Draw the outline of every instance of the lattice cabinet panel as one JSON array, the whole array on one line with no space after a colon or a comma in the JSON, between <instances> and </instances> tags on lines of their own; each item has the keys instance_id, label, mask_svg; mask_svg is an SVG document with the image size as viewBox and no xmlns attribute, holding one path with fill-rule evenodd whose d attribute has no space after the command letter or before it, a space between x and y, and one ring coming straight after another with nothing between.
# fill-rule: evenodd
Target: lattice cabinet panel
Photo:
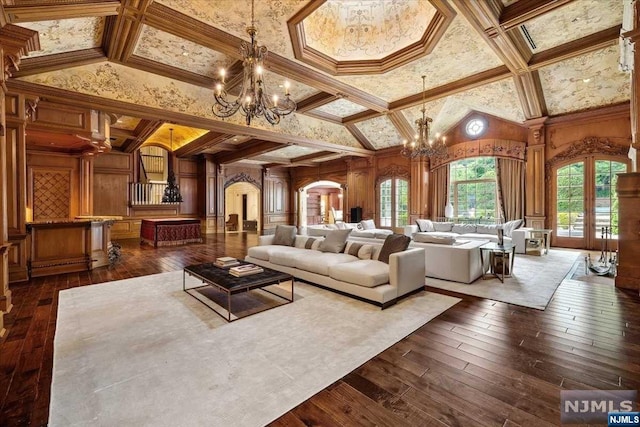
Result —
<instances>
[{"instance_id":1,"label":"lattice cabinet panel","mask_svg":"<svg viewBox=\"0 0 640 427\"><path fill-rule=\"evenodd\" d=\"M37 170L33 170L33 219L36 221L60 219L68 219L70 215L71 181L71 171Z\"/></svg>"}]
</instances>

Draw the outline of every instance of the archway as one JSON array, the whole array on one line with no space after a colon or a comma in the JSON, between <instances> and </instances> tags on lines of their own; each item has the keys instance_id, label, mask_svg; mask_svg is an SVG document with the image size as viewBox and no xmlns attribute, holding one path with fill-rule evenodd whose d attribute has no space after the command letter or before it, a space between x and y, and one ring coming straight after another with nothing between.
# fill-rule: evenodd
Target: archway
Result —
<instances>
[{"instance_id":1,"label":"archway","mask_svg":"<svg viewBox=\"0 0 640 427\"><path fill-rule=\"evenodd\" d=\"M243 232L257 233L261 226L260 213L260 189L250 182L237 182L225 187L225 220L227 224L224 231L228 233Z\"/></svg>"},{"instance_id":2,"label":"archway","mask_svg":"<svg viewBox=\"0 0 640 427\"><path fill-rule=\"evenodd\" d=\"M344 215L343 189L340 184L332 181L320 180L307 185L303 187L299 190L299 199L298 224L302 227L309 225L334 223L337 221L343 221Z\"/></svg>"}]
</instances>

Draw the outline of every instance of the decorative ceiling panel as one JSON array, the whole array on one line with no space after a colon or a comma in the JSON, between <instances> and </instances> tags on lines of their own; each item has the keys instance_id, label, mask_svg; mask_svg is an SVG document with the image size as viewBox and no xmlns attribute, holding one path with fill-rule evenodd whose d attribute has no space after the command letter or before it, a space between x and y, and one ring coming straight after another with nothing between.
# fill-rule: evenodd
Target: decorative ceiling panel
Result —
<instances>
[{"instance_id":1,"label":"decorative ceiling panel","mask_svg":"<svg viewBox=\"0 0 640 427\"><path fill-rule=\"evenodd\" d=\"M182 0L155 0L159 3L184 14L189 15L200 21L220 29L245 40L249 40L246 30L250 23L251 0L219 0L214 3L202 1ZM286 22L306 4L308 0L287 0L267 1L257 0L255 4L255 25L257 29L257 40L260 45L264 45L271 51L289 57L294 57Z\"/></svg>"},{"instance_id":2,"label":"decorative ceiling panel","mask_svg":"<svg viewBox=\"0 0 640 427\"><path fill-rule=\"evenodd\" d=\"M156 130L153 134L148 137L143 145L149 145L160 144L175 151L183 146L209 132L208 130L201 129L173 124L165 123ZM171 129L173 129L173 140L171 137Z\"/></svg>"},{"instance_id":3,"label":"decorative ceiling panel","mask_svg":"<svg viewBox=\"0 0 640 427\"><path fill-rule=\"evenodd\" d=\"M542 86L549 114L553 115L593 108L610 104L626 101L630 99L630 80L629 75L618 70L619 49L616 45L601 50L593 52L542 68L540 74Z\"/></svg>"},{"instance_id":4,"label":"decorative ceiling panel","mask_svg":"<svg viewBox=\"0 0 640 427\"><path fill-rule=\"evenodd\" d=\"M267 84L267 89L270 95L277 94L281 99L284 98L285 89L284 88L284 81L290 81L290 90L291 98L298 102L310 96L319 92L319 90L315 88L282 76L265 69L263 76L266 86Z\"/></svg>"},{"instance_id":5,"label":"decorative ceiling panel","mask_svg":"<svg viewBox=\"0 0 640 427\"><path fill-rule=\"evenodd\" d=\"M576 40L590 34L621 24L623 11L623 0L580 0L573 2L526 22L525 26L536 46L535 52L543 51L561 44Z\"/></svg>"},{"instance_id":6,"label":"decorative ceiling panel","mask_svg":"<svg viewBox=\"0 0 640 427\"><path fill-rule=\"evenodd\" d=\"M268 156L277 158L286 159L290 159L315 153L322 151L323 150L306 147L292 145L290 146L285 146L284 148L272 151L268 153Z\"/></svg>"},{"instance_id":7,"label":"decorative ceiling panel","mask_svg":"<svg viewBox=\"0 0 640 427\"><path fill-rule=\"evenodd\" d=\"M356 125L373 146L376 149L380 149L400 145L402 144L403 138L399 133L388 117L383 115L369 120L357 123Z\"/></svg>"},{"instance_id":8,"label":"decorative ceiling panel","mask_svg":"<svg viewBox=\"0 0 640 427\"><path fill-rule=\"evenodd\" d=\"M135 50L134 54L141 57L209 77L218 77L220 68L228 69L235 61L235 59L187 40L178 37L149 26L144 25Z\"/></svg>"},{"instance_id":9,"label":"decorative ceiling panel","mask_svg":"<svg viewBox=\"0 0 640 427\"><path fill-rule=\"evenodd\" d=\"M463 18L458 15L449 27L440 41L431 53L408 64L380 75L354 76L337 76L336 78L346 83L373 94L387 101L393 101L420 92L422 88L421 75L427 75L426 83L427 89L432 88L502 65L501 61L482 39L476 33Z\"/></svg>"},{"instance_id":10,"label":"decorative ceiling panel","mask_svg":"<svg viewBox=\"0 0 640 427\"><path fill-rule=\"evenodd\" d=\"M28 53L30 57L34 57L85 49L94 48L101 45L104 28L104 19L99 17L90 17L86 18L78 18L61 20L44 21L18 24L21 26L38 32L41 48L41 50Z\"/></svg>"},{"instance_id":11,"label":"decorative ceiling panel","mask_svg":"<svg viewBox=\"0 0 640 427\"><path fill-rule=\"evenodd\" d=\"M133 105L142 105L214 120L222 120L213 116L211 109L212 103L211 93L201 87L114 63L102 63L81 66L18 78L25 81L129 103ZM224 120L247 129L258 128L281 134L298 136L314 141L323 141L345 146L362 147L343 126L302 115L293 114L282 119L278 126L273 126L261 118L253 121L250 128L246 127L244 118L240 113Z\"/></svg>"},{"instance_id":12,"label":"decorative ceiling panel","mask_svg":"<svg viewBox=\"0 0 640 427\"><path fill-rule=\"evenodd\" d=\"M338 99L338 100L328 103L320 107L311 110L311 112L316 112L327 113L341 118L345 117L367 110L367 108L358 104L352 102L345 99Z\"/></svg>"},{"instance_id":13,"label":"decorative ceiling panel","mask_svg":"<svg viewBox=\"0 0 640 427\"><path fill-rule=\"evenodd\" d=\"M392 53L420 40L435 14L436 10L428 1L396 0L392 2L385 0L328 0L306 18L303 21L305 40L308 46L338 61L349 60L364 60L381 59Z\"/></svg>"},{"instance_id":14,"label":"decorative ceiling panel","mask_svg":"<svg viewBox=\"0 0 640 427\"><path fill-rule=\"evenodd\" d=\"M138 118L127 116L120 116L115 123L112 124L111 127L121 129L133 131L136 128L140 121L140 119Z\"/></svg>"},{"instance_id":15,"label":"decorative ceiling panel","mask_svg":"<svg viewBox=\"0 0 640 427\"><path fill-rule=\"evenodd\" d=\"M513 80L509 78L457 94L426 104L427 115L433 119L432 134L439 132L446 132L461 119L472 110L488 114L508 120L521 123L525 120ZM414 127L415 120L421 117L421 105L403 110L401 111Z\"/></svg>"}]
</instances>

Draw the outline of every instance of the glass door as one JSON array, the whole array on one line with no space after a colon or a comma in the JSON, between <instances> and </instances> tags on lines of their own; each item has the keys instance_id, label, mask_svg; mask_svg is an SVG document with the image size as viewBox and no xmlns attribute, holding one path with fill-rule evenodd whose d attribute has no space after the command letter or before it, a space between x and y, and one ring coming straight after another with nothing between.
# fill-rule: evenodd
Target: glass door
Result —
<instances>
[{"instance_id":1,"label":"glass door","mask_svg":"<svg viewBox=\"0 0 640 427\"><path fill-rule=\"evenodd\" d=\"M585 161L580 161L558 168L556 172L555 230L556 241L559 246L567 247L582 248L586 246L585 235L585 201L584 192Z\"/></svg>"}]
</instances>

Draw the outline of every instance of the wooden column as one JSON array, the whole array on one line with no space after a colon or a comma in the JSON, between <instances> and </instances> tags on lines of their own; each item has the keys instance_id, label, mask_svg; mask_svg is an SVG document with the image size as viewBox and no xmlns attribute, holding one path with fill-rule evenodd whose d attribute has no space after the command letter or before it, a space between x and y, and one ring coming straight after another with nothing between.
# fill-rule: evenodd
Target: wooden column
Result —
<instances>
[{"instance_id":1,"label":"wooden column","mask_svg":"<svg viewBox=\"0 0 640 427\"><path fill-rule=\"evenodd\" d=\"M13 171L9 170L7 160L8 154L6 132L6 113L5 98L7 91L6 82L10 77L12 72L16 71L22 57L32 51L40 49L38 36L37 32L11 24L7 24L0 28L0 83L0 337L5 333L3 318L4 314L10 311L12 307L11 298L11 292L9 288L9 249L11 245L8 234L9 228L9 215L10 205L7 198L9 177L13 175Z\"/></svg>"},{"instance_id":2,"label":"wooden column","mask_svg":"<svg viewBox=\"0 0 640 427\"><path fill-rule=\"evenodd\" d=\"M92 153L84 155L80 158L80 192L79 215L82 216L89 216L93 215L93 186L94 164L94 157Z\"/></svg>"},{"instance_id":3,"label":"wooden column","mask_svg":"<svg viewBox=\"0 0 640 427\"><path fill-rule=\"evenodd\" d=\"M546 196L545 191L545 132L544 123L546 117L526 121L525 123L529 128L527 150L525 188L526 193L525 202L525 219L527 227L540 228L545 228L545 200Z\"/></svg>"},{"instance_id":4,"label":"wooden column","mask_svg":"<svg viewBox=\"0 0 640 427\"><path fill-rule=\"evenodd\" d=\"M409 223L414 224L416 219L425 218L429 218L430 211L429 198L429 159L419 156L411 161L410 180L410 212Z\"/></svg>"},{"instance_id":5,"label":"wooden column","mask_svg":"<svg viewBox=\"0 0 640 427\"><path fill-rule=\"evenodd\" d=\"M640 258L640 173L633 173L619 174L617 184L619 211L619 240L618 238L619 255L617 275L615 279L615 283L616 287L636 290L640 290L640 264L638 261Z\"/></svg>"}]
</instances>

